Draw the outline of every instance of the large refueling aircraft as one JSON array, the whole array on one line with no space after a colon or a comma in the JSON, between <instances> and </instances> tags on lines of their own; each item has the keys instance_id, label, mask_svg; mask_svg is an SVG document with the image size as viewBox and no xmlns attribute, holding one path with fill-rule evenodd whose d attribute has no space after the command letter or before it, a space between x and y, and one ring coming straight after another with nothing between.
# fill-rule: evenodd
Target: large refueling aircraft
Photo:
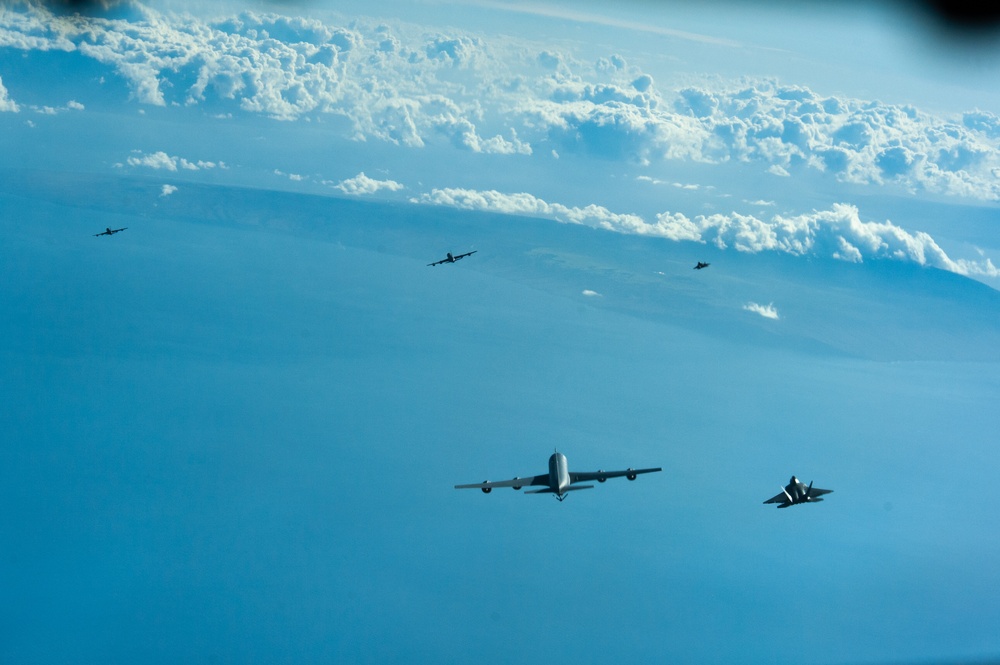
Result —
<instances>
[{"instance_id":1,"label":"large refueling aircraft","mask_svg":"<svg viewBox=\"0 0 1000 665\"><path fill-rule=\"evenodd\" d=\"M468 489L477 488L488 494L496 487L510 487L519 491L522 487L541 486L541 489L526 491L526 494L552 493L560 501L564 500L567 492L595 487L592 485L576 485L575 483L595 480L602 483L609 478L626 477L630 480L635 480L637 475L661 471L661 468L629 469L618 471L574 472L569 471L566 455L556 452L550 456L548 473L529 477L516 477L510 480L459 485L455 485L455 489Z\"/></svg>"}]
</instances>

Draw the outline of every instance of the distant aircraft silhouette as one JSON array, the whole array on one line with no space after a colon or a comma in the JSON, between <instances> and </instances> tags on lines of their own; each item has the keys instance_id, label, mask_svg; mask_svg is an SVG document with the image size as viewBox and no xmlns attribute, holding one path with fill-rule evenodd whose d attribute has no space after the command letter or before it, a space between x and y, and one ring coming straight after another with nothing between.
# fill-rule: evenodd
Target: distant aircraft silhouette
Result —
<instances>
[{"instance_id":1,"label":"distant aircraft silhouette","mask_svg":"<svg viewBox=\"0 0 1000 665\"><path fill-rule=\"evenodd\" d=\"M777 503L779 508L784 508L802 503L817 502L824 500L819 496L833 492L830 490L814 488L811 481L807 487L794 476L790 479L790 483L783 488L781 493L763 502L766 504L772 504Z\"/></svg>"},{"instance_id":2,"label":"distant aircraft silhouette","mask_svg":"<svg viewBox=\"0 0 1000 665\"><path fill-rule=\"evenodd\" d=\"M117 229L112 229L108 226L105 231L94 235L95 237L107 235L109 236L125 230L129 227L125 227Z\"/></svg>"},{"instance_id":3,"label":"distant aircraft silhouette","mask_svg":"<svg viewBox=\"0 0 1000 665\"><path fill-rule=\"evenodd\" d=\"M696 270L700 270L705 268L709 266L711 264L699 261L695 267L693 268Z\"/></svg>"},{"instance_id":4,"label":"distant aircraft silhouette","mask_svg":"<svg viewBox=\"0 0 1000 665\"><path fill-rule=\"evenodd\" d=\"M452 255L449 251L446 258L426 265L428 266L435 266L444 263L453 263L461 259L476 253L477 250L475 250L464 254L456 255Z\"/></svg>"}]
</instances>

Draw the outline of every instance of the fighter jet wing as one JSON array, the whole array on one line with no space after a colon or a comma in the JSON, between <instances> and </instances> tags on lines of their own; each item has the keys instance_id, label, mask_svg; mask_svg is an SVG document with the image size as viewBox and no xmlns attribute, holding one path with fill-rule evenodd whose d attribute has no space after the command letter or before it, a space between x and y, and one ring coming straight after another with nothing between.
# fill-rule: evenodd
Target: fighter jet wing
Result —
<instances>
[{"instance_id":1,"label":"fighter jet wing","mask_svg":"<svg viewBox=\"0 0 1000 665\"><path fill-rule=\"evenodd\" d=\"M813 487L809 492L809 496L812 498L826 494L830 493L834 490L821 489Z\"/></svg>"},{"instance_id":2,"label":"fighter jet wing","mask_svg":"<svg viewBox=\"0 0 1000 665\"><path fill-rule=\"evenodd\" d=\"M764 504L785 503L791 503L791 499L787 493L783 491L783 492L763 502Z\"/></svg>"},{"instance_id":3,"label":"fighter jet wing","mask_svg":"<svg viewBox=\"0 0 1000 665\"><path fill-rule=\"evenodd\" d=\"M634 476L647 473L662 471L662 468L633 469L617 471L578 472L569 472L571 483L595 480L602 481L611 478L626 476Z\"/></svg>"},{"instance_id":4,"label":"fighter jet wing","mask_svg":"<svg viewBox=\"0 0 1000 665\"><path fill-rule=\"evenodd\" d=\"M528 486L534 486L538 485L549 486L549 476L546 474L534 476L494 482L486 481L480 483L456 485L455 489L478 489L510 487L518 488Z\"/></svg>"}]
</instances>

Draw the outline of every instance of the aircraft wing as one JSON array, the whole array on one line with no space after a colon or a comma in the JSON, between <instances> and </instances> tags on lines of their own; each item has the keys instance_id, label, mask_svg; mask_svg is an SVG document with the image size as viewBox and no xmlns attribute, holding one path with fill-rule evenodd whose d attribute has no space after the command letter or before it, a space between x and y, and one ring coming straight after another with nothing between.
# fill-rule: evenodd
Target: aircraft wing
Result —
<instances>
[{"instance_id":1,"label":"aircraft wing","mask_svg":"<svg viewBox=\"0 0 1000 665\"><path fill-rule=\"evenodd\" d=\"M783 492L763 502L764 504L785 503L791 503L790 499L787 493Z\"/></svg>"},{"instance_id":2,"label":"aircraft wing","mask_svg":"<svg viewBox=\"0 0 1000 665\"><path fill-rule=\"evenodd\" d=\"M473 250L473 251L466 253L454 256L455 261L465 257L470 256L478 251L479 250Z\"/></svg>"},{"instance_id":3,"label":"aircraft wing","mask_svg":"<svg viewBox=\"0 0 1000 665\"><path fill-rule=\"evenodd\" d=\"M479 483L456 485L455 489L479 489L492 488L537 486L538 485L549 486L549 476L547 474L501 481L486 481Z\"/></svg>"},{"instance_id":4,"label":"aircraft wing","mask_svg":"<svg viewBox=\"0 0 1000 665\"><path fill-rule=\"evenodd\" d=\"M821 489L813 487L809 493L810 497L815 497L830 493L834 490Z\"/></svg>"},{"instance_id":5,"label":"aircraft wing","mask_svg":"<svg viewBox=\"0 0 1000 665\"><path fill-rule=\"evenodd\" d=\"M427 266L435 266L449 261L446 259L442 260L438 261L427 264Z\"/></svg>"},{"instance_id":6,"label":"aircraft wing","mask_svg":"<svg viewBox=\"0 0 1000 665\"><path fill-rule=\"evenodd\" d=\"M611 478L649 473L662 471L662 468L633 469L614 471L580 472L569 472L571 483L596 480L601 481Z\"/></svg>"}]
</instances>

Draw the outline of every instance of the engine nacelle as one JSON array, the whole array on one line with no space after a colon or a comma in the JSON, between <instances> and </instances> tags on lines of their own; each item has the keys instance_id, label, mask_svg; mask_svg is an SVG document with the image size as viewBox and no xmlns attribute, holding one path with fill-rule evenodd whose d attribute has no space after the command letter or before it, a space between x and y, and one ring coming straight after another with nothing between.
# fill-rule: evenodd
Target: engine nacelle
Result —
<instances>
[{"instance_id":1,"label":"engine nacelle","mask_svg":"<svg viewBox=\"0 0 1000 665\"><path fill-rule=\"evenodd\" d=\"M513 488L515 490L519 490L523 487L520 485L514 485ZM519 477L515 477L514 480L519 480Z\"/></svg>"},{"instance_id":2,"label":"engine nacelle","mask_svg":"<svg viewBox=\"0 0 1000 665\"><path fill-rule=\"evenodd\" d=\"M631 481L637 480L636 479L638 474L632 473L633 469L631 467L627 469L628 473L626 475L627 479Z\"/></svg>"},{"instance_id":3,"label":"engine nacelle","mask_svg":"<svg viewBox=\"0 0 1000 665\"><path fill-rule=\"evenodd\" d=\"M599 475L597 479L599 481L598 482L602 483L606 482L607 478L603 475ZM603 470L599 470L597 474L603 474L604 472Z\"/></svg>"},{"instance_id":4,"label":"engine nacelle","mask_svg":"<svg viewBox=\"0 0 1000 665\"><path fill-rule=\"evenodd\" d=\"M482 487L481 489L484 494L488 494L492 491L492 487ZM484 483L488 483L490 481L486 480Z\"/></svg>"}]
</instances>

